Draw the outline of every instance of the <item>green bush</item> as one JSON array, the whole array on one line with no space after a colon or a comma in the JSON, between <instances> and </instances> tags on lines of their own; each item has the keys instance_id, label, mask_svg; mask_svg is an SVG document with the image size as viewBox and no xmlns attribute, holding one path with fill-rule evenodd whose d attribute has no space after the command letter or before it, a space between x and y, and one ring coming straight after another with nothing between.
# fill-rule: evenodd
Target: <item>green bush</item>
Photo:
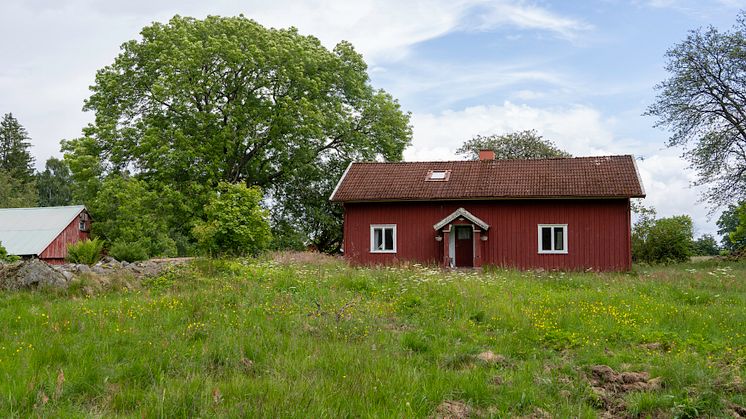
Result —
<instances>
[{"instance_id":1,"label":"green bush","mask_svg":"<svg viewBox=\"0 0 746 419\"><path fill-rule=\"evenodd\" d=\"M149 259L149 248L145 240L140 240L135 242L129 242L119 241L112 244L109 250L109 255L114 258L120 261L134 262Z\"/></svg>"},{"instance_id":2,"label":"green bush","mask_svg":"<svg viewBox=\"0 0 746 419\"><path fill-rule=\"evenodd\" d=\"M68 253L66 260L69 262L89 265L93 265L101 259L103 247L103 241L97 239L80 241L68 245L67 249Z\"/></svg>"},{"instance_id":3,"label":"green bush","mask_svg":"<svg viewBox=\"0 0 746 419\"><path fill-rule=\"evenodd\" d=\"M657 263L672 263L688 261L692 255L693 245L693 224L691 218L685 215L656 219L652 217L644 217L634 225L632 236L632 248L633 258L636 262Z\"/></svg>"},{"instance_id":4,"label":"green bush","mask_svg":"<svg viewBox=\"0 0 746 419\"><path fill-rule=\"evenodd\" d=\"M212 255L255 255L268 248L272 240L267 211L261 207L260 203L263 198L262 191L257 187L249 188L242 184L233 184L222 182L218 185L218 190L205 208L206 219L197 223L192 231L203 251Z\"/></svg>"},{"instance_id":5,"label":"green bush","mask_svg":"<svg viewBox=\"0 0 746 419\"><path fill-rule=\"evenodd\" d=\"M13 255L9 255L4 247L0 241L0 262L14 262L20 259L18 256Z\"/></svg>"}]
</instances>

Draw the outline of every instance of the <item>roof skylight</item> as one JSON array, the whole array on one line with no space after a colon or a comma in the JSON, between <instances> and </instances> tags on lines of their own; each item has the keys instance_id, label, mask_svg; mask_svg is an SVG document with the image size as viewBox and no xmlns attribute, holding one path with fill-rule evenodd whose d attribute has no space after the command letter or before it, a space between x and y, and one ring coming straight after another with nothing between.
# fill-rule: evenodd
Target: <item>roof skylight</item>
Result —
<instances>
[{"instance_id":1,"label":"roof skylight","mask_svg":"<svg viewBox=\"0 0 746 419\"><path fill-rule=\"evenodd\" d=\"M425 180L428 181L448 181L450 176L451 171L449 170L429 170Z\"/></svg>"}]
</instances>

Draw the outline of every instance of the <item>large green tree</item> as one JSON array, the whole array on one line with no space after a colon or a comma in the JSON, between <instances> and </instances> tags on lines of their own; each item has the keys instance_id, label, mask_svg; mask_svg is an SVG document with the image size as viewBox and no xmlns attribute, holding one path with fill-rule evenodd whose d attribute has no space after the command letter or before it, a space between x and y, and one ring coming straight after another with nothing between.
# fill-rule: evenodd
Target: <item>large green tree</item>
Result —
<instances>
[{"instance_id":1,"label":"large green tree","mask_svg":"<svg viewBox=\"0 0 746 419\"><path fill-rule=\"evenodd\" d=\"M735 26L729 31L722 31L712 27L691 31L686 39L668 51L666 69L671 76L657 86L658 94L655 102L648 109L646 114L657 117L656 126L667 128L672 132L667 146L685 146L685 155L698 175L698 184L709 186L703 197L716 207L746 198L746 76L746 15L741 13Z\"/></svg>"},{"instance_id":2,"label":"large green tree","mask_svg":"<svg viewBox=\"0 0 746 419\"><path fill-rule=\"evenodd\" d=\"M274 234L280 240L289 240L296 237L297 231L304 240L304 244L323 252L332 253L337 251L341 248L343 237L342 225L343 215L343 207L329 201L330 195L347 166L336 160L329 160L307 170L317 172L309 174L307 182L291 182L273 189L272 197L282 204L273 207ZM293 243L287 243L291 249L298 246Z\"/></svg>"},{"instance_id":3,"label":"large green tree","mask_svg":"<svg viewBox=\"0 0 746 419\"><path fill-rule=\"evenodd\" d=\"M478 159L480 150L491 150L495 152L497 159L530 159L560 157L571 157L570 154L556 147L552 141L544 138L535 130L525 130L505 134L485 136L478 135L467 141L457 150L457 154L462 155L470 159L474 160Z\"/></svg>"},{"instance_id":4,"label":"large green tree","mask_svg":"<svg viewBox=\"0 0 746 419\"><path fill-rule=\"evenodd\" d=\"M68 205L73 202L72 193L72 179L69 167L65 161L52 157L47 160L45 166L45 171L36 174L36 184L38 192L38 206L57 206Z\"/></svg>"},{"instance_id":5,"label":"large green tree","mask_svg":"<svg viewBox=\"0 0 746 419\"><path fill-rule=\"evenodd\" d=\"M4 171L12 177L25 184L30 183L34 180L34 160L29 151L31 146L30 139L26 130L11 113L4 115L0 123L0 170Z\"/></svg>"},{"instance_id":6,"label":"large green tree","mask_svg":"<svg viewBox=\"0 0 746 419\"><path fill-rule=\"evenodd\" d=\"M371 86L365 62L349 43L341 42L332 51L324 47L316 38L299 34L295 29L268 29L245 17L209 17L203 20L176 16L166 24L156 23L141 30L141 39L127 42L112 64L100 70L84 109L95 112L95 122L84 129L84 138L65 142L63 146L80 195L89 197L96 194L96 180L125 169L157 191L165 188L178 193L169 222L188 233L197 219L205 216L203 208L215 187L222 181L260 187L274 196L269 205L279 206L305 198L303 185L319 185L327 197L333 188L325 178L338 175L351 160L399 160L412 135L408 116L390 95ZM332 209L326 203L315 200L304 204L320 209L319 216L326 217ZM316 223L323 228L339 229L340 224ZM318 169L334 161L331 174ZM298 211L283 211L295 223ZM309 238L323 235L318 231Z\"/></svg>"}]
</instances>

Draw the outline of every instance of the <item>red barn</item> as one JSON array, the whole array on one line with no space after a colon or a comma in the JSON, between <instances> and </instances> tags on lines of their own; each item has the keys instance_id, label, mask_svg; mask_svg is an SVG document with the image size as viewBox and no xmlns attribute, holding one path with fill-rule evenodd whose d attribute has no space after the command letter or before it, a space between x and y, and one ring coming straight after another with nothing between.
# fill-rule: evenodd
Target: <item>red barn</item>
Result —
<instances>
[{"instance_id":1,"label":"red barn","mask_svg":"<svg viewBox=\"0 0 746 419\"><path fill-rule=\"evenodd\" d=\"M454 267L478 267L486 264L521 269L625 271L631 268L631 234L630 199L645 196L634 158L628 155L616 156L519 160L495 160L493 152L481 152L479 160L467 161L381 163L351 163L329 199L344 204L344 250L346 258L354 264L389 264L406 261Z\"/></svg>"},{"instance_id":2,"label":"red barn","mask_svg":"<svg viewBox=\"0 0 746 419\"><path fill-rule=\"evenodd\" d=\"M56 207L21 208L0 209L0 242L6 249L9 254L27 258L36 257L49 263L62 264L67 254L67 246L72 243L89 238L90 233L91 220L87 210L84 206L62 206Z\"/></svg>"}]
</instances>

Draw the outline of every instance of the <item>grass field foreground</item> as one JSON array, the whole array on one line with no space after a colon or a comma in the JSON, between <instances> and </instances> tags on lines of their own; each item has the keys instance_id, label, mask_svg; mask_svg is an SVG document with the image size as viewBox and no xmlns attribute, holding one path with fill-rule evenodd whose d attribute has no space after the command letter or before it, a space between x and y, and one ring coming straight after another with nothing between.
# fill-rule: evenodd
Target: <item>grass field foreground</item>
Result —
<instances>
[{"instance_id":1,"label":"grass field foreground","mask_svg":"<svg viewBox=\"0 0 746 419\"><path fill-rule=\"evenodd\" d=\"M102 282L85 277L65 291L41 290L0 294L0 415L4 417L50 416L85 417L212 417L422 417L451 413L475 416L594 417L601 415L674 417L729 416L746 406L746 264L712 261L667 267L639 267L631 274L524 272L496 270L447 272L420 266L389 268L352 268L337 259L320 257L231 260L198 260L141 283L125 276ZM609 382L599 390L598 366L608 366L616 372L647 373L655 386L639 389Z\"/></svg>"}]
</instances>

